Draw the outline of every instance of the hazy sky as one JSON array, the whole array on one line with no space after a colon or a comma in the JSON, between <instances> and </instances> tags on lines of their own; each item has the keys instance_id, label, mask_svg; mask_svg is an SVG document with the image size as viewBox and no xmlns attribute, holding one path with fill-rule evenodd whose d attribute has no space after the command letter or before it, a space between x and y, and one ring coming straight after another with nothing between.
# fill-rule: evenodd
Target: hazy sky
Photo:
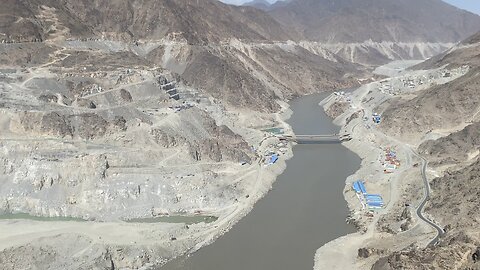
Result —
<instances>
[{"instance_id":1,"label":"hazy sky","mask_svg":"<svg viewBox=\"0 0 480 270\"><path fill-rule=\"evenodd\" d=\"M250 2L252 0L220 0L220 1L231 4L236 4L238 5L246 2ZM271 3L277 1L275 0L266 0Z\"/></svg>"},{"instance_id":2,"label":"hazy sky","mask_svg":"<svg viewBox=\"0 0 480 270\"><path fill-rule=\"evenodd\" d=\"M463 9L476 13L480 15L480 1L478 0L443 0L443 1L451 4Z\"/></svg>"},{"instance_id":3,"label":"hazy sky","mask_svg":"<svg viewBox=\"0 0 480 270\"><path fill-rule=\"evenodd\" d=\"M480 0L442 0L444 1L451 4L463 9L471 11L480 15ZM235 4L242 4L242 3L250 1L251 0L220 0L226 3ZM277 0L266 0L270 2L274 2Z\"/></svg>"}]
</instances>

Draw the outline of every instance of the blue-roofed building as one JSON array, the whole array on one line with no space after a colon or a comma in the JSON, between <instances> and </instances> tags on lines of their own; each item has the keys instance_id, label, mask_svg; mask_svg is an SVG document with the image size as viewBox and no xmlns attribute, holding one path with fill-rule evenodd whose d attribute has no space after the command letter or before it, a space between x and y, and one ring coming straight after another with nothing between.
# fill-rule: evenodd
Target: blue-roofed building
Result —
<instances>
[{"instance_id":1,"label":"blue-roofed building","mask_svg":"<svg viewBox=\"0 0 480 270\"><path fill-rule=\"evenodd\" d=\"M359 183L359 181L357 181L353 183L353 189L354 189L356 193L362 193Z\"/></svg>"},{"instance_id":2,"label":"blue-roofed building","mask_svg":"<svg viewBox=\"0 0 480 270\"><path fill-rule=\"evenodd\" d=\"M366 197L364 198L369 199L382 199L382 197L380 195L368 194L364 196Z\"/></svg>"},{"instance_id":3,"label":"blue-roofed building","mask_svg":"<svg viewBox=\"0 0 480 270\"><path fill-rule=\"evenodd\" d=\"M273 164L277 162L279 157L278 154L273 154L270 159L270 164Z\"/></svg>"},{"instance_id":4,"label":"blue-roofed building","mask_svg":"<svg viewBox=\"0 0 480 270\"><path fill-rule=\"evenodd\" d=\"M362 194L365 194L363 195L367 194L367 193L364 183L360 180L356 182L360 183L359 184L360 189Z\"/></svg>"},{"instance_id":5,"label":"blue-roofed building","mask_svg":"<svg viewBox=\"0 0 480 270\"><path fill-rule=\"evenodd\" d=\"M355 181L352 185L353 190L354 189L357 194L362 194L361 199L359 196L359 200L360 198L362 204L366 203L369 209L379 209L383 208L384 204L384 202L382 196L377 194L368 194L364 183L362 180L357 180L359 181Z\"/></svg>"}]
</instances>

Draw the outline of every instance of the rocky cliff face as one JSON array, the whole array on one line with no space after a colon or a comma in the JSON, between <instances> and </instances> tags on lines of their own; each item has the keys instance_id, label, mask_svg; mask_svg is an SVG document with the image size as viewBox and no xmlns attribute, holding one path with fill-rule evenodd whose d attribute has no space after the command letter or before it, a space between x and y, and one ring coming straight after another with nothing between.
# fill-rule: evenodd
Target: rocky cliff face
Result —
<instances>
[{"instance_id":1,"label":"rocky cliff face","mask_svg":"<svg viewBox=\"0 0 480 270\"><path fill-rule=\"evenodd\" d=\"M57 136L61 138L71 138L92 139L104 137L107 133L114 133L127 130L126 121L122 116L117 116L113 119L109 121L94 113L86 113L74 115L66 115L62 112L39 113L25 112L19 118L21 128L23 128L25 132L34 135L41 136L48 135Z\"/></svg>"},{"instance_id":2,"label":"rocky cliff face","mask_svg":"<svg viewBox=\"0 0 480 270\"><path fill-rule=\"evenodd\" d=\"M251 162L253 155L251 148L240 136L234 133L226 126L217 126L216 122L206 113L193 108L192 110L182 113L185 120L180 123L180 126L168 124L161 127L152 129L151 133L156 143L164 147L169 148L184 145L188 146L188 151L192 159L196 161L211 161L218 162L230 160L237 162Z\"/></svg>"}]
</instances>

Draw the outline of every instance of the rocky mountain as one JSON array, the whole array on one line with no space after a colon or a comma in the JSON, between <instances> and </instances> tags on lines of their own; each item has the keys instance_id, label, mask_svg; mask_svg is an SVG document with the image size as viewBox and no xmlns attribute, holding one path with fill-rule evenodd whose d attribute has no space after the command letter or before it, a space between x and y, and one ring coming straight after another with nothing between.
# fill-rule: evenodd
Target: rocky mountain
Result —
<instances>
[{"instance_id":1,"label":"rocky mountain","mask_svg":"<svg viewBox=\"0 0 480 270\"><path fill-rule=\"evenodd\" d=\"M366 0L362 1L352 0L294 0L285 5L274 8L269 12L276 20L302 34L305 39L333 43L356 43L371 40L375 42L389 41L400 42L457 42L477 32L480 27L480 17L472 13L460 10L440 0L425 0L421 1L411 0Z\"/></svg>"},{"instance_id":2,"label":"rocky mountain","mask_svg":"<svg viewBox=\"0 0 480 270\"><path fill-rule=\"evenodd\" d=\"M113 42L136 42L135 53L141 53L151 61L179 75L188 85L209 93L230 105L253 108L264 111L275 111L278 107L275 100L310 92L354 85L357 81L348 79L345 75L357 72L355 66L342 59L319 54L293 43L287 44L286 40L298 38L262 11L251 7L237 7L224 4L215 0L201 1L174 0L158 1L111 1L97 0L92 3L88 1L78 1L26 0L21 2L9 1L0 3L17 7L15 15L18 21L30 21L38 27L29 29L34 32L20 37L5 35L5 42L13 42L41 40L58 42L67 39L75 41L80 40L100 43L104 41ZM271 64L273 59L281 61L283 65ZM292 83L302 81L307 83ZM276 44L276 40L283 41Z\"/></svg>"},{"instance_id":3,"label":"rocky mountain","mask_svg":"<svg viewBox=\"0 0 480 270\"><path fill-rule=\"evenodd\" d=\"M460 125L465 121L479 121L479 112L480 97L478 94L480 83L480 68L472 68L467 75L461 77L449 83L432 87L422 92L410 100L400 100L388 108L383 114L384 120L381 126L385 131L397 132L400 136L408 134L424 134L431 130L442 129L452 129Z\"/></svg>"},{"instance_id":4,"label":"rocky mountain","mask_svg":"<svg viewBox=\"0 0 480 270\"><path fill-rule=\"evenodd\" d=\"M427 155L431 165L448 164L457 164L469 161L471 157L475 157L480 149L480 122L471 124L459 131L438 139L436 140L430 140L421 144L418 151L422 154Z\"/></svg>"},{"instance_id":5,"label":"rocky mountain","mask_svg":"<svg viewBox=\"0 0 480 270\"><path fill-rule=\"evenodd\" d=\"M230 105L238 107L247 107L262 111L275 111L279 108L276 101L280 99L289 99L295 96L321 91L328 91L357 85L358 81L351 76L358 73L357 66L345 61L341 62L330 61L297 45L269 45L236 43L229 46L223 46L215 48L185 48L190 54L185 64L186 69L178 73L186 84L206 92Z\"/></svg>"},{"instance_id":6,"label":"rocky mountain","mask_svg":"<svg viewBox=\"0 0 480 270\"><path fill-rule=\"evenodd\" d=\"M374 42L370 40L365 42L355 43L351 43L347 42L343 43L303 42L302 43L306 48L313 51L322 50L326 50L331 53L348 61L367 66L379 66L395 60L416 60L427 59L437 55L452 47L454 43L409 42L390 42L392 41Z\"/></svg>"},{"instance_id":7,"label":"rocky mountain","mask_svg":"<svg viewBox=\"0 0 480 270\"><path fill-rule=\"evenodd\" d=\"M383 129L389 132L397 132L407 137L412 136L419 138L437 132L444 135L421 143L417 151L429 160L429 165L439 176L431 181L431 196L424 210L444 228L445 233L440 239L437 245L424 248L407 247L377 261L372 269L379 270L402 269L479 269L480 255L480 238L478 231L480 219L478 210L480 206L479 194L480 166L480 109L479 90L480 83L479 54L479 35L476 34L440 56L431 59L415 67L417 69L432 69L445 66L452 68L467 65L471 68L467 74L446 84L430 87L414 97L394 103L384 114Z\"/></svg>"},{"instance_id":8,"label":"rocky mountain","mask_svg":"<svg viewBox=\"0 0 480 270\"><path fill-rule=\"evenodd\" d=\"M2 32L4 42L45 39L58 31L58 24L66 28L65 35L69 38L96 38L100 37L127 40L174 38L187 40L189 43L202 44L209 42L217 42L230 38L236 38L244 40L286 40L293 37L282 28L280 24L260 10L250 7L236 7L224 4L216 0L196 1L180 0L150 1L108 1L104 0L86 1L75 1L31 0L19 1L10 0L1 2L2 10L13 10L8 16L2 16L3 23Z\"/></svg>"},{"instance_id":9,"label":"rocky mountain","mask_svg":"<svg viewBox=\"0 0 480 270\"><path fill-rule=\"evenodd\" d=\"M478 40L478 34L476 34L444 54L433 58L415 67L418 69L428 69L446 66L453 68L466 65L470 67L467 74L446 84L433 86L421 92L416 96L408 100L398 100L384 112L384 121L381 127L387 130L398 132L397 134L423 134L433 129L452 129L464 123L471 123L480 121L480 97L479 93L480 79L480 43L474 41ZM449 76L448 73L443 76Z\"/></svg>"},{"instance_id":10,"label":"rocky mountain","mask_svg":"<svg viewBox=\"0 0 480 270\"><path fill-rule=\"evenodd\" d=\"M115 202L95 215L76 207L77 203L91 209L101 205L89 195L95 193L96 183L110 177L122 181L132 169L145 168L153 175L163 175L166 182L184 177L175 173L175 166L183 164L209 163L189 175L198 182L213 183L211 178L226 177L227 172L214 173L218 162L236 166L241 162L260 162L251 147L260 131L245 126L272 124L280 107L279 102L302 94L348 87L359 83L354 77L359 67L339 58L332 57L328 60L292 42L285 42L291 37L280 24L261 11L251 7L233 7L213 0L203 1L169 0L163 1L80 1L26 0L0 2L1 10L12 10L12 20L6 20L0 29L4 43L0 45L0 123L6 143L0 146L18 145L2 157L0 178L5 188L14 188L18 178L12 172L26 170L33 158L41 169L22 180L26 197L35 196L43 206L38 209L18 197L1 206L1 211L20 211L38 215L67 215L62 207L72 216L88 216L96 219L108 212L106 219L117 220L123 215ZM145 200L153 200L138 187L151 179L145 173L145 178L137 177L138 183L124 191L110 185L113 200L124 200L127 207L134 207L133 197L144 195ZM19 144L14 140L25 137L49 137L60 142L81 141L88 146L72 145L71 151L60 145L50 154L50 144L42 140L33 157L23 150L33 146L27 141ZM188 208L186 201L184 206L177 205L169 211L176 212ZM63 190L50 199L50 188ZM9 190L0 189L0 201ZM204 198L203 189L198 189L198 198ZM167 173L162 166L173 168ZM151 209L142 209L142 214L148 213ZM178 189L190 189L185 184ZM245 133L254 141L247 141ZM218 185L219 190L229 187ZM229 199L234 200L234 190ZM85 170L90 165L94 170Z\"/></svg>"},{"instance_id":11,"label":"rocky mountain","mask_svg":"<svg viewBox=\"0 0 480 270\"><path fill-rule=\"evenodd\" d=\"M41 25L38 20L35 20L35 15L23 2L14 0L7 0L0 3L2 10L8 10L9 14L3 14L0 18L0 39L2 42L15 41L23 42L24 41L34 41L43 39L43 30Z\"/></svg>"},{"instance_id":12,"label":"rocky mountain","mask_svg":"<svg viewBox=\"0 0 480 270\"><path fill-rule=\"evenodd\" d=\"M412 68L415 69L430 69L440 67L442 66L457 67L464 65L480 66L480 31L457 45L442 53L437 55L418 65Z\"/></svg>"},{"instance_id":13,"label":"rocky mountain","mask_svg":"<svg viewBox=\"0 0 480 270\"><path fill-rule=\"evenodd\" d=\"M0 260L3 269L32 268L49 269L149 268L160 265L229 229L231 221L219 226L205 223L201 215L212 215L221 218L235 207L241 217L267 191L279 168L265 167L265 151L278 150L278 139L270 138L259 128L279 124L277 113L286 100L297 95L357 85L358 66L334 57L327 59L287 40L295 38L265 12L251 7L234 7L216 1L166 0L73 1L69 0L9 0L0 2L0 26L0 101L0 150L0 170L0 215L13 215L13 219L0 222L1 232L16 228L23 235L26 230L19 227L29 223L15 215L51 220L43 225L49 232L28 234L27 241L1 241ZM200 219L200 223L191 225L167 223L147 224L127 223L130 219L164 217L169 215ZM58 227L57 219L91 220L91 223L71 222L75 229ZM102 225L105 220L111 227L97 231L90 228ZM94 249L87 249L92 241L96 242ZM70 259L79 252L83 254L77 259ZM3 234L8 239L16 234Z\"/></svg>"}]
</instances>

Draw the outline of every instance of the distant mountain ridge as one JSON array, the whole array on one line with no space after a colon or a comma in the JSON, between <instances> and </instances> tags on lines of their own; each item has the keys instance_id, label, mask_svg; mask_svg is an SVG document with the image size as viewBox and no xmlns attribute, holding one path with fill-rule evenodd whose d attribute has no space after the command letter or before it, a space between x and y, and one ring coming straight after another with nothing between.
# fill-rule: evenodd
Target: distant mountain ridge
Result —
<instances>
[{"instance_id":1,"label":"distant mountain ridge","mask_svg":"<svg viewBox=\"0 0 480 270\"><path fill-rule=\"evenodd\" d=\"M446 65L452 67L457 67L467 65L476 67L480 67L480 32L479 32L453 47L446 51L433 57L422 63L412 68L415 69L431 69L440 67Z\"/></svg>"},{"instance_id":2,"label":"distant mountain ridge","mask_svg":"<svg viewBox=\"0 0 480 270\"><path fill-rule=\"evenodd\" d=\"M272 6L268 1L264 0L253 0L248 2L247 2L242 5L244 6L248 6L267 11L270 10L271 6Z\"/></svg>"},{"instance_id":3,"label":"distant mountain ridge","mask_svg":"<svg viewBox=\"0 0 480 270\"><path fill-rule=\"evenodd\" d=\"M440 53L474 29L480 29L480 17L457 9L438 0L423 0L419 3L414 0L335 0L297 0L279 1L272 5L264 0L254 0L247 5L267 6L268 12L249 6L238 6L227 5L215 0L194 1L190 0L61 0L5 0L0 2L0 9L11 11L5 16L0 16L0 42L23 42L51 40L60 37L64 39L98 39L128 41L164 41L186 43L192 45L225 44L235 40L253 43L270 43L293 41L311 52L328 58L333 54L351 62L366 65L377 65L400 59L424 59ZM425 18L419 19L414 17L422 13Z\"/></svg>"},{"instance_id":4,"label":"distant mountain ridge","mask_svg":"<svg viewBox=\"0 0 480 270\"><path fill-rule=\"evenodd\" d=\"M100 0L65 0L61 1L47 0L5 0L0 3L1 9L11 11L5 16L0 17L0 40L9 41L43 40L55 32L54 22L66 27L71 37L93 37L104 36L108 38L127 39L159 39L172 36L181 37L191 43L219 42L233 38L245 40L270 41L303 40L327 43L360 43L371 40L373 42L458 42L480 30L480 16L456 8L439 0L334 0L295 0L281 1L271 4L265 0L254 0L240 7L230 6L215 0L192 1L188 0L165 0L161 1L147 0L116 1Z\"/></svg>"},{"instance_id":5,"label":"distant mountain ridge","mask_svg":"<svg viewBox=\"0 0 480 270\"><path fill-rule=\"evenodd\" d=\"M477 32L480 27L480 16L459 9L439 0L357 0L292 0L287 3L272 6L269 14L286 27L291 28L302 35L304 39L323 42L363 42L369 40L376 42L390 41L397 42L458 42Z\"/></svg>"}]
</instances>

